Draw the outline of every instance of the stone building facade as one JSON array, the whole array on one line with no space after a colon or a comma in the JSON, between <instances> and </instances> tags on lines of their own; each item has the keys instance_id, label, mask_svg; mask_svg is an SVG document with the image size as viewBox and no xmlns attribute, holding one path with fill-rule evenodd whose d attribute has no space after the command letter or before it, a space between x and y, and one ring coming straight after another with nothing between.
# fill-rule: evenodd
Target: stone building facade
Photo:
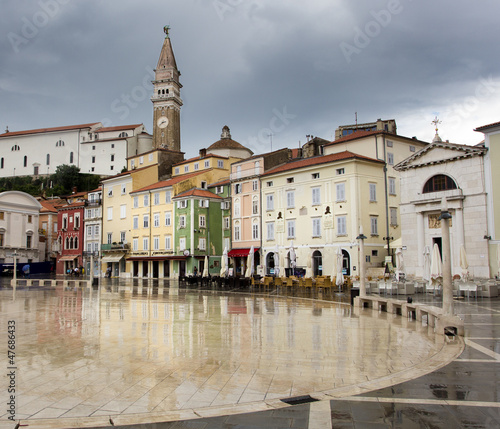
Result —
<instances>
[{"instance_id":1,"label":"stone building facade","mask_svg":"<svg viewBox=\"0 0 500 429\"><path fill-rule=\"evenodd\" d=\"M460 246L464 245L467 253L470 275L476 278L489 278L489 262L487 232L487 212L486 208L487 196L485 188L484 157L487 152L487 148L460 145L435 140L431 144L395 166L401 177L401 226L404 261L407 275L419 277L423 277L424 257L424 250L427 245L431 250L435 242L441 247L442 238L439 217L445 198L452 218L450 232L452 275L461 274L460 261Z\"/></svg>"}]
</instances>

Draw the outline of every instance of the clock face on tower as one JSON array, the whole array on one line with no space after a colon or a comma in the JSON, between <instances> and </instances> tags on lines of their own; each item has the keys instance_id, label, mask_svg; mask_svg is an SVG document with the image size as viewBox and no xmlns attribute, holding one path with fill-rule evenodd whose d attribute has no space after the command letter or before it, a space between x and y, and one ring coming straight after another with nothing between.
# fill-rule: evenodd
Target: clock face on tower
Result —
<instances>
[{"instance_id":1,"label":"clock face on tower","mask_svg":"<svg viewBox=\"0 0 500 429\"><path fill-rule=\"evenodd\" d=\"M167 117L166 116L162 116L158 118L157 122L157 126L162 129L167 127L169 122Z\"/></svg>"}]
</instances>

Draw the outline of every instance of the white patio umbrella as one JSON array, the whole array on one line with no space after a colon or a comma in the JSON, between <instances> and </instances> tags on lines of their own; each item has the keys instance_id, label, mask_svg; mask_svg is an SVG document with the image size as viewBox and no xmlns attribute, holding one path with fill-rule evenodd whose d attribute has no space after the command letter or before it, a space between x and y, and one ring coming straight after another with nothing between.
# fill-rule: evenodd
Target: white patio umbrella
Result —
<instances>
[{"instance_id":1,"label":"white patio umbrella","mask_svg":"<svg viewBox=\"0 0 500 429\"><path fill-rule=\"evenodd\" d=\"M436 283L441 279L443 274L442 271L442 263L439 248L436 242L433 247L432 257L431 262L430 279L432 283Z\"/></svg>"},{"instance_id":2,"label":"white patio umbrella","mask_svg":"<svg viewBox=\"0 0 500 429\"><path fill-rule=\"evenodd\" d=\"M290 265L291 268L295 268L296 266L296 254L293 246L293 242L292 240L289 251Z\"/></svg>"},{"instance_id":3,"label":"white patio umbrella","mask_svg":"<svg viewBox=\"0 0 500 429\"><path fill-rule=\"evenodd\" d=\"M310 253L307 258L307 263L306 267L305 278L311 278L313 277L312 266L312 256ZM332 280L333 282L333 279Z\"/></svg>"},{"instance_id":4,"label":"white patio umbrella","mask_svg":"<svg viewBox=\"0 0 500 429\"><path fill-rule=\"evenodd\" d=\"M254 248L255 247L251 246L247 259L247 269L246 267L245 277L248 278L252 277L254 273Z\"/></svg>"},{"instance_id":5,"label":"white patio umbrella","mask_svg":"<svg viewBox=\"0 0 500 429\"><path fill-rule=\"evenodd\" d=\"M279 276L280 268L280 266L279 249L277 244L275 247L273 258L274 260L274 272L275 276Z\"/></svg>"},{"instance_id":6,"label":"white patio umbrella","mask_svg":"<svg viewBox=\"0 0 500 429\"><path fill-rule=\"evenodd\" d=\"M202 277L208 277L208 257L206 254L204 261L204 267L202 275Z\"/></svg>"},{"instance_id":7,"label":"white patio umbrella","mask_svg":"<svg viewBox=\"0 0 500 429\"><path fill-rule=\"evenodd\" d=\"M404 261L403 257L402 248L397 248L396 253L396 279L399 283L400 276L405 273L404 272Z\"/></svg>"},{"instance_id":8,"label":"white patio umbrella","mask_svg":"<svg viewBox=\"0 0 500 429\"><path fill-rule=\"evenodd\" d=\"M424 261L423 275L422 276L423 280L430 281L431 261L431 253L430 248L429 246L425 246L423 251Z\"/></svg>"},{"instance_id":9,"label":"white patio umbrella","mask_svg":"<svg viewBox=\"0 0 500 429\"><path fill-rule=\"evenodd\" d=\"M228 256L227 247L225 247L224 250L222 257L221 264L220 277L226 277L228 272Z\"/></svg>"},{"instance_id":10,"label":"white patio umbrella","mask_svg":"<svg viewBox=\"0 0 500 429\"><path fill-rule=\"evenodd\" d=\"M342 248L339 246L336 251L336 285L340 287L339 288L343 285L344 281L343 270L343 259Z\"/></svg>"},{"instance_id":11,"label":"white patio umbrella","mask_svg":"<svg viewBox=\"0 0 500 429\"><path fill-rule=\"evenodd\" d=\"M463 281L467 281L469 274L468 269L469 265L467 260L467 256L464 243L462 244L460 248L460 266L462 270L461 275Z\"/></svg>"}]
</instances>

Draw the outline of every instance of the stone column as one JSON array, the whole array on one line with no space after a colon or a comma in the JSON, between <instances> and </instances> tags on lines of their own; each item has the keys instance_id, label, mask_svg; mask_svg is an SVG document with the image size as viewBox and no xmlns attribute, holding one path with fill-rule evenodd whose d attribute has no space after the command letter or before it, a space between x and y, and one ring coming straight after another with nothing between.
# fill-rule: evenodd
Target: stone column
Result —
<instances>
[{"instance_id":1,"label":"stone column","mask_svg":"<svg viewBox=\"0 0 500 429\"><path fill-rule=\"evenodd\" d=\"M365 264L366 264L364 252L364 241L367 237L363 233L362 225L359 229L361 233L355 238L359 240L359 250L360 256L359 260L360 284L360 296L365 298L366 294L366 286L365 279L366 275L365 271Z\"/></svg>"},{"instance_id":2,"label":"stone column","mask_svg":"<svg viewBox=\"0 0 500 429\"><path fill-rule=\"evenodd\" d=\"M416 212L417 220L417 226L416 224L417 232L417 254L418 270L421 270L424 264L423 257L423 253L425 244L424 221L424 216L423 212ZM423 271L418 274L423 277ZM415 270L415 274L417 275L417 270Z\"/></svg>"},{"instance_id":3,"label":"stone column","mask_svg":"<svg viewBox=\"0 0 500 429\"><path fill-rule=\"evenodd\" d=\"M440 218L441 222L442 244L443 275L443 310L445 315L453 315L454 311L453 298L451 261L450 240L449 221L452 217L448 211L446 198L444 196L442 203L442 209Z\"/></svg>"}]
</instances>

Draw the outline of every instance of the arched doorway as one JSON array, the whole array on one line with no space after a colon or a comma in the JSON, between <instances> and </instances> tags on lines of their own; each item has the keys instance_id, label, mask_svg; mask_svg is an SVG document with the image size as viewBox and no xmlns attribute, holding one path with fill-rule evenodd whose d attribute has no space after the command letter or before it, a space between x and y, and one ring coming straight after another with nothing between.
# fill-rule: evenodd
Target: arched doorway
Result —
<instances>
[{"instance_id":1,"label":"arched doorway","mask_svg":"<svg viewBox=\"0 0 500 429\"><path fill-rule=\"evenodd\" d=\"M343 259L343 274L348 276L352 275L351 274L350 255L349 254L346 250L342 249Z\"/></svg>"},{"instance_id":2,"label":"arched doorway","mask_svg":"<svg viewBox=\"0 0 500 429\"><path fill-rule=\"evenodd\" d=\"M268 252L266 258L266 274L269 275L273 275L274 273L275 264L274 261L274 252Z\"/></svg>"},{"instance_id":3,"label":"arched doorway","mask_svg":"<svg viewBox=\"0 0 500 429\"><path fill-rule=\"evenodd\" d=\"M313 275L314 277L323 275L323 271L322 256L321 251L317 250L313 252L312 257L312 261Z\"/></svg>"}]
</instances>

